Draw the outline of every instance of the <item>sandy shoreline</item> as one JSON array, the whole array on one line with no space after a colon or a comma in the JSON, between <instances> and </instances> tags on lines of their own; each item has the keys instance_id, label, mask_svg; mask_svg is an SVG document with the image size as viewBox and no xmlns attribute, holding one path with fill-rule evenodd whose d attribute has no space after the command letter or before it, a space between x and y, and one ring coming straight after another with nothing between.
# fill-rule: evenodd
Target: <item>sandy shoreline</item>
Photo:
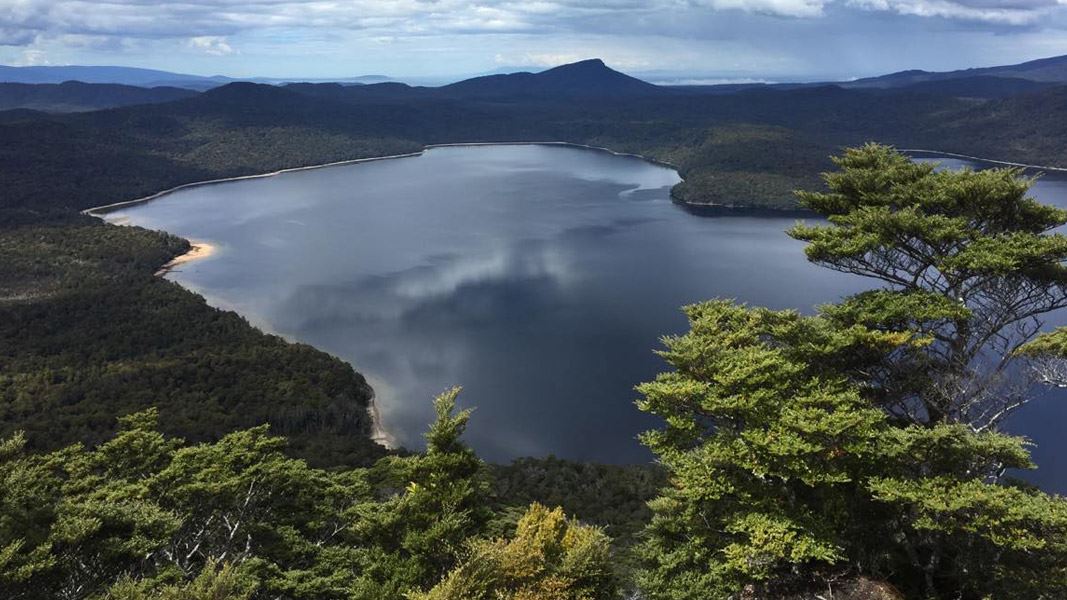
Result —
<instances>
[{"instance_id":1,"label":"sandy shoreline","mask_svg":"<svg viewBox=\"0 0 1067 600\"><path fill-rule=\"evenodd\" d=\"M369 414L371 418L371 440L391 450L396 449L399 447L395 437L384 427L379 407L376 398L372 395L367 408Z\"/></svg>"},{"instance_id":2,"label":"sandy shoreline","mask_svg":"<svg viewBox=\"0 0 1067 600\"><path fill-rule=\"evenodd\" d=\"M190 262L207 258L215 254L218 249L216 245L203 241L189 240L191 247L188 251L175 257L171 260L160 267L155 273L156 276L162 276L174 270L182 265ZM115 223L125 225L125 222Z\"/></svg>"}]
</instances>

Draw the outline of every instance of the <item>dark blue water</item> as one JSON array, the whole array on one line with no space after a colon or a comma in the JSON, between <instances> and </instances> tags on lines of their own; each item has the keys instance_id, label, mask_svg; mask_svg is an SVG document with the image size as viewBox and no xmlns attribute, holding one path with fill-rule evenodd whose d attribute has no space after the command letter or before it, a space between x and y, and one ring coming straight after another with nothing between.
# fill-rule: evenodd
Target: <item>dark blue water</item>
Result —
<instances>
[{"instance_id":1,"label":"dark blue water","mask_svg":"<svg viewBox=\"0 0 1067 600\"><path fill-rule=\"evenodd\" d=\"M334 353L368 376L375 388L385 427L405 446L420 447L420 434L431 419L430 397L451 385L463 384L462 405L476 407L467 440L489 460L544 454L608 462L646 461L650 456L634 436L658 423L635 408L633 387L665 368L653 352L661 335L685 331L680 305L723 296L759 305L804 310L862 289L865 281L807 264L800 245L783 233L797 218L783 215L699 216L671 203L668 189L679 180L674 171L636 159L572 148L537 146L435 148L420 157L308 171L184 190L112 216L220 246L216 256L187 265L168 276L205 295L213 305L236 310L261 327ZM1049 398L1026 408L1012 426L1037 440L1038 480L1049 487L1067 488L1067 465L1058 458L1059 426L1067 417L1063 401ZM1036 193L1048 201L1067 197L1065 184L1046 181Z\"/></svg>"}]
</instances>

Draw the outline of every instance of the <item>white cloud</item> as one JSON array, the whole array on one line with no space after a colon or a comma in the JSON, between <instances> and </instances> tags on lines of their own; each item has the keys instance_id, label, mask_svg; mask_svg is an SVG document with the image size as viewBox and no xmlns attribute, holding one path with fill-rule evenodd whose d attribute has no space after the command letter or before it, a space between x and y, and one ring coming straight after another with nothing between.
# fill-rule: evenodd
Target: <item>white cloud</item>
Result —
<instances>
[{"instance_id":1,"label":"white cloud","mask_svg":"<svg viewBox=\"0 0 1067 600\"><path fill-rule=\"evenodd\" d=\"M1017 26L1035 23L1054 9L1057 5L1039 1L1035 2L960 2L949 0L848 0L849 5L869 10L889 11L904 15L924 17L937 17Z\"/></svg>"},{"instance_id":2,"label":"white cloud","mask_svg":"<svg viewBox=\"0 0 1067 600\"><path fill-rule=\"evenodd\" d=\"M714 10L737 10L754 13L788 17L806 18L819 16L823 14L823 10L829 0L702 0L700 4Z\"/></svg>"},{"instance_id":3,"label":"white cloud","mask_svg":"<svg viewBox=\"0 0 1067 600\"><path fill-rule=\"evenodd\" d=\"M14 62L14 66L46 66L51 64L45 52L41 50L31 49L22 50L20 57Z\"/></svg>"},{"instance_id":4,"label":"white cloud","mask_svg":"<svg viewBox=\"0 0 1067 600\"><path fill-rule=\"evenodd\" d=\"M257 0L186 0L182 2L159 2L155 0L0 0L0 45L29 45L39 34L52 37L62 35L115 36L130 38L220 38L254 30L285 29L328 29L359 32L376 37L463 34L538 33L569 31L588 32L602 27L623 25L636 31L645 23L669 14L682 23L690 17L725 11L793 18L818 18L833 4L912 15L1018 25L1033 22L1067 0L585 0ZM222 46L209 45L211 52L221 51Z\"/></svg>"},{"instance_id":5,"label":"white cloud","mask_svg":"<svg viewBox=\"0 0 1067 600\"><path fill-rule=\"evenodd\" d=\"M189 47L209 55L216 56L224 56L234 53L234 51L227 41L225 37L217 36L197 36L189 39L188 44Z\"/></svg>"}]
</instances>

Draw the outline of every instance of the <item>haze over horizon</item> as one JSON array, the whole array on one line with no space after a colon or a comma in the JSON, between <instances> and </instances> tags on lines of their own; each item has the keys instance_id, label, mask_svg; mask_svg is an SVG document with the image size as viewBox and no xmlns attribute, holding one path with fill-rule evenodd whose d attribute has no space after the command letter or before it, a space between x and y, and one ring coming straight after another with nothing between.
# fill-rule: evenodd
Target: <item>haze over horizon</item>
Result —
<instances>
[{"instance_id":1,"label":"haze over horizon","mask_svg":"<svg viewBox=\"0 0 1067 600\"><path fill-rule=\"evenodd\" d=\"M1067 52L1067 4L1062 0L689 0L547 0L538 2L443 0L360 0L344 3L321 0L272 0L253 4L231 0L198 0L161 6L146 0L0 0L0 63L14 65L112 65L151 68L191 74L260 77L339 78L371 74L438 82L503 70L544 68L598 56L617 69L659 82L706 83L733 80L790 80L849 79L908 69L944 70L1015 63Z\"/></svg>"}]
</instances>

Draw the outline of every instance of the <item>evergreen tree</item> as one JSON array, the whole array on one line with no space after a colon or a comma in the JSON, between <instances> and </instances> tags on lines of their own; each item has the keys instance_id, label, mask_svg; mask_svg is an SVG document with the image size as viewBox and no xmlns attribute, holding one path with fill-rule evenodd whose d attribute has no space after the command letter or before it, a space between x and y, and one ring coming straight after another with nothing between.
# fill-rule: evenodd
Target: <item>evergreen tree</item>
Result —
<instances>
[{"instance_id":1,"label":"evergreen tree","mask_svg":"<svg viewBox=\"0 0 1067 600\"><path fill-rule=\"evenodd\" d=\"M830 220L826 225L799 224L788 233L808 243L805 251L810 261L835 270L869 277L885 287L855 296L829 312L838 319L882 329L916 331L930 337L930 343L918 352L904 353L888 366L881 383L884 403L897 417L924 423L963 423L978 431L991 430L1031 397L1030 382L1018 363L1016 350L1039 333L1042 315L1067 305L1067 237L1050 231L1067 223L1067 211L1041 204L1026 195L1033 180L1022 177L1019 169L936 171L933 163L918 164L887 146L868 144L833 160L840 169L824 175L828 192L799 192L801 204Z\"/></svg>"},{"instance_id":2,"label":"evergreen tree","mask_svg":"<svg viewBox=\"0 0 1067 600\"><path fill-rule=\"evenodd\" d=\"M412 595L412 600L610 600L618 597L618 585L612 564L611 540L598 529L568 520L561 509L549 509L537 503L531 505L519 520L512 539L474 540L466 559L429 592Z\"/></svg>"},{"instance_id":3,"label":"evergreen tree","mask_svg":"<svg viewBox=\"0 0 1067 600\"><path fill-rule=\"evenodd\" d=\"M888 355L927 343L925 335L873 330L859 325L844 326L832 319L740 307L724 300L686 307L692 329L684 336L667 338L663 355L674 369L641 386L640 408L664 418L665 428L642 436L670 473L670 485L652 504L654 516L640 553L645 565L638 583L651 599L734 598L743 592L763 599L816 588L823 590L860 575L888 579L912 598L1057 598L1067 592L1067 502L1035 491L997 484L984 475L995 467L1032 468L1023 440L991 432L977 433L959 424L902 424L868 399L872 389L861 382Z\"/></svg>"},{"instance_id":4,"label":"evergreen tree","mask_svg":"<svg viewBox=\"0 0 1067 600\"><path fill-rule=\"evenodd\" d=\"M460 439L470 418L470 410L456 411L456 399L460 390L453 388L434 399L436 419L425 435L427 446L425 453L402 457L386 457L375 468L377 485L385 494L385 498L357 505L351 513L350 539L359 573L354 596L371 600L401 599L406 593L429 588L454 567L469 538L482 533L490 517L488 506L488 483L484 465Z\"/></svg>"},{"instance_id":5,"label":"evergreen tree","mask_svg":"<svg viewBox=\"0 0 1067 600\"><path fill-rule=\"evenodd\" d=\"M745 591L766 597L858 575L889 579L912 598L1058 598L1067 593L1067 502L1000 479L1006 468L1033 468L1023 440L996 432L997 423L1028 398L1018 356L1034 348L1039 316L1067 303L1067 239L1048 231L1067 221L1067 212L1038 204L1024 195L1029 184L1015 170L936 172L931 165L918 165L885 146L867 145L836 160L842 170L825 175L830 192L800 194L805 205L829 217L829 225L797 225L790 234L809 243L806 254L816 263L881 280L886 286L822 308L818 318L744 308L720 300L686 308L692 331L667 340L664 355L674 370L641 387L640 408L663 417L666 427L643 437L671 473L670 486L653 504L654 516L643 551L643 586L652 598L727 598Z\"/></svg>"}]
</instances>

